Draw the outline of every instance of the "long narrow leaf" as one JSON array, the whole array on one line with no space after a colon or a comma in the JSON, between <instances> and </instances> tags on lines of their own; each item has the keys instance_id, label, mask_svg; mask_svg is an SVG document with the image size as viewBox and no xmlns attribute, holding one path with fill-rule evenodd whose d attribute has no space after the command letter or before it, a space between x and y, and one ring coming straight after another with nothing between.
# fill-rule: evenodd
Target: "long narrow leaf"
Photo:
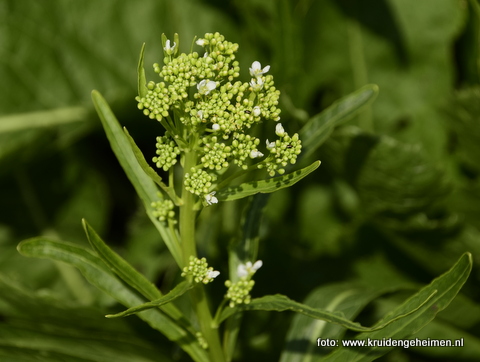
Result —
<instances>
[{"instance_id":1,"label":"long narrow leaf","mask_svg":"<svg viewBox=\"0 0 480 362\"><path fill-rule=\"evenodd\" d=\"M97 252L99 256L106 265L125 282L133 288L139 291L144 296L149 299L156 299L161 297L162 293L149 281L124 259L107 246L104 242L87 222L84 218L82 223L89 242L93 249Z\"/></svg>"},{"instance_id":2,"label":"long narrow leaf","mask_svg":"<svg viewBox=\"0 0 480 362\"><path fill-rule=\"evenodd\" d=\"M383 294L392 292L402 288L402 286L383 288L374 288L355 283L336 283L317 288L309 294L303 303L315 308L327 310L332 312L338 311L344 314L346 318L353 320L363 309L366 305ZM326 355L329 351L324 351L317 348L317 344L312 342L312 336L320 337L324 339L339 340L345 333L347 329L340 325L310 318L302 314L296 314L293 320L286 339L286 345L281 357L280 362L310 362L318 360L322 355Z\"/></svg>"},{"instance_id":3,"label":"long narrow leaf","mask_svg":"<svg viewBox=\"0 0 480 362\"><path fill-rule=\"evenodd\" d=\"M281 312L288 310L303 314L309 317L341 325L351 330L364 332L380 330L397 320L405 317L415 312L425 305L428 301L432 299L436 292L432 291L430 295L426 296L424 300L416 301L419 303L413 305L403 313L395 316L386 320L382 323L374 327L365 327L356 322L346 319L343 313L313 308L307 305L296 302L283 295L269 295L259 298L254 299L248 304L242 304L232 308L228 307L223 310L217 322L220 323L227 318L240 311L254 310L275 311Z\"/></svg>"},{"instance_id":4,"label":"long narrow leaf","mask_svg":"<svg viewBox=\"0 0 480 362\"><path fill-rule=\"evenodd\" d=\"M51 110L17 114L4 116L0 117L0 134L10 132L22 130L28 130L36 128L42 128L56 126L73 123L86 121L88 118L88 109L81 107L70 107L66 108L59 108Z\"/></svg>"},{"instance_id":5,"label":"long narrow leaf","mask_svg":"<svg viewBox=\"0 0 480 362\"><path fill-rule=\"evenodd\" d=\"M110 315L106 315L107 318L111 318L124 317L134 314L136 314L142 311L163 306L181 296L186 292L194 287L195 285L187 281L184 281L180 283L173 289L171 291L160 298L150 302L145 303L135 307L130 308L122 312L116 314Z\"/></svg>"},{"instance_id":6,"label":"long narrow leaf","mask_svg":"<svg viewBox=\"0 0 480 362\"><path fill-rule=\"evenodd\" d=\"M141 274L133 268L130 264L111 249L110 249L89 224L83 218L82 222L85 232L92 248L97 252L99 256L106 265L125 282L147 298L153 300L161 297L162 295L160 291L149 281Z\"/></svg>"},{"instance_id":7,"label":"long narrow leaf","mask_svg":"<svg viewBox=\"0 0 480 362\"><path fill-rule=\"evenodd\" d=\"M125 282L140 293L149 300L156 300L162 298L162 293L147 279L125 260L112 250L106 244L84 219L83 221L83 225L89 241L92 247L98 254L102 260L107 265ZM179 310L173 305L163 305L162 311L178 323L192 332L190 324Z\"/></svg>"},{"instance_id":8,"label":"long narrow leaf","mask_svg":"<svg viewBox=\"0 0 480 362\"><path fill-rule=\"evenodd\" d=\"M441 311L446 308L455 297L467 279L472 269L472 257L470 253L465 253L449 271L432 281L432 282L410 298L397 308L388 316L378 323L383 323L392 315L396 315L401 314L408 310L433 292L437 291L435 295L416 313L396 321L382 330L369 333L361 333L354 339L363 340L379 340L391 338L397 340L406 338L417 332L432 320ZM390 351L393 347L366 347L360 348L351 348L343 347L338 349L321 361L337 361L368 362L376 359Z\"/></svg>"},{"instance_id":9,"label":"long narrow leaf","mask_svg":"<svg viewBox=\"0 0 480 362\"><path fill-rule=\"evenodd\" d=\"M20 253L25 256L32 257L45 258L64 262L77 267L89 282L108 294L127 307L133 307L145 302L137 294L128 288L112 274L107 265L103 263L101 259L88 250L77 245L55 241L45 238L39 237L26 240L20 243L17 248ZM139 313L139 317L148 323L151 327L156 329L163 333L169 339L177 343L196 361L203 362L207 362L208 360L205 350L201 348L195 336L188 332L174 321L157 310L150 310Z\"/></svg>"},{"instance_id":10,"label":"long narrow leaf","mask_svg":"<svg viewBox=\"0 0 480 362\"><path fill-rule=\"evenodd\" d=\"M144 65L144 61L145 43L143 43L141 50L138 64L137 68L138 78L138 93L140 97L145 97L147 93L146 79Z\"/></svg>"},{"instance_id":11,"label":"long narrow leaf","mask_svg":"<svg viewBox=\"0 0 480 362\"><path fill-rule=\"evenodd\" d=\"M167 228L158 220L153 215L153 211L151 207L151 203L157 200L157 194L158 190L155 184L143 170L139 164L131 148L130 143L109 106L100 93L94 90L92 93L92 99L101 120L108 139L113 150L122 167L133 185L137 193L143 202L145 208L150 219L160 233L165 243L178 265L182 267L182 260L180 247Z\"/></svg>"},{"instance_id":12,"label":"long narrow leaf","mask_svg":"<svg viewBox=\"0 0 480 362\"><path fill-rule=\"evenodd\" d=\"M320 147L330 135L336 127L349 120L353 117L367 105L371 103L376 97L378 93L378 86L373 84L369 84L335 102L329 107L320 113L312 117L302 128L299 133L303 148L301 157L306 157Z\"/></svg>"},{"instance_id":13,"label":"long narrow leaf","mask_svg":"<svg viewBox=\"0 0 480 362\"><path fill-rule=\"evenodd\" d=\"M315 170L320 166L320 161L316 161L309 166L285 175L272 178L266 180L256 181L241 184L237 186L225 188L217 192L216 197L221 201L230 201L250 196L259 193L270 193L293 185Z\"/></svg>"}]
</instances>

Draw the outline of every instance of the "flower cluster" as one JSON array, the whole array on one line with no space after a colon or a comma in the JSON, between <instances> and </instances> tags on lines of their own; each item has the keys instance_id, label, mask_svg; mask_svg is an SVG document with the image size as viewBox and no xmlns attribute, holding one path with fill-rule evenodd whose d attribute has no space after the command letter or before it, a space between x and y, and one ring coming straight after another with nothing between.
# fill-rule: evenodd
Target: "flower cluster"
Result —
<instances>
[{"instance_id":1,"label":"flower cluster","mask_svg":"<svg viewBox=\"0 0 480 362\"><path fill-rule=\"evenodd\" d=\"M167 199L165 200L161 200L154 202L151 203L151 207L155 209L152 213L154 217L158 218L159 221L163 222L167 220L170 220L175 221L175 211L173 211L174 208L174 204L172 200Z\"/></svg>"},{"instance_id":2,"label":"flower cluster","mask_svg":"<svg viewBox=\"0 0 480 362\"><path fill-rule=\"evenodd\" d=\"M229 305L232 309L236 304L249 304L251 300L250 292L252 289L255 283L251 278L255 273L262 265L262 261L258 260L253 265L250 261L245 264L240 264L237 269L237 274L240 280L233 284L230 280L225 281L225 285L228 289L225 297L230 300Z\"/></svg>"},{"instance_id":3,"label":"flower cluster","mask_svg":"<svg viewBox=\"0 0 480 362\"><path fill-rule=\"evenodd\" d=\"M209 267L206 258L199 259L193 256L190 256L189 261L189 265L183 268L182 277L187 277L185 276L191 275L195 283L201 283L207 284L213 281L220 273L219 271L214 271L213 267Z\"/></svg>"},{"instance_id":4,"label":"flower cluster","mask_svg":"<svg viewBox=\"0 0 480 362\"><path fill-rule=\"evenodd\" d=\"M186 189L192 193L198 196L203 194L207 194L210 192L210 188L215 180L216 182L217 175L206 172L205 170L192 168L190 173L185 174L184 184Z\"/></svg>"},{"instance_id":5,"label":"flower cluster","mask_svg":"<svg viewBox=\"0 0 480 362\"><path fill-rule=\"evenodd\" d=\"M168 132L164 135L166 136L156 138L157 141L156 146L157 150L156 151L157 156L152 159L155 164L157 168L161 168L166 171L177 162L177 157L180 153L180 150L176 143L169 137Z\"/></svg>"},{"instance_id":6,"label":"flower cluster","mask_svg":"<svg viewBox=\"0 0 480 362\"><path fill-rule=\"evenodd\" d=\"M272 157L268 160L266 160L265 165L270 176L274 176L276 172L282 175L285 171L285 167L289 164L295 164L297 157L301 152L301 140L296 132L291 138L285 131L279 122L276 128L276 133L280 138L273 142L266 141L266 145Z\"/></svg>"},{"instance_id":7,"label":"flower cluster","mask_svg":"<svg viewBox=\"0 0 480 362\"><path fill-rule=\"evenodd\" d=\"M203 54L194 51L189 53L179 53L177 44L168 40L164 41L165 65L154 64L154 70L162 79L159 83L149 82L145 94L136 98L139 107L147 117L160 121L167 131L163 137L157 137L157 155L153 160L158 168L167 170L177 162L177 157L183 150L195 150L197 162L193 170L187 170L183 186L190 192L207 200L207 206L217 202L209 202L208 197L215 188L217 179L231 166L238 167L238 171L250 169L266 169L268 175L283 174L288 163L294 163L301 150L301 142L296 134L290 137L284 129L279 133L280 110L278 106L280 93L275 87L272 75L268 74L270 66L262 66L259 61L254 61L249 69L251 78L249 82L234 80L240 76L239 62L234 58L239 45L229 42L219 33L208 33L196 41L196 45L202 47ZM247 133L253 127L263 121L276 121L278 139L265 145L264 141Z\"/></svg>"}]
</instances>

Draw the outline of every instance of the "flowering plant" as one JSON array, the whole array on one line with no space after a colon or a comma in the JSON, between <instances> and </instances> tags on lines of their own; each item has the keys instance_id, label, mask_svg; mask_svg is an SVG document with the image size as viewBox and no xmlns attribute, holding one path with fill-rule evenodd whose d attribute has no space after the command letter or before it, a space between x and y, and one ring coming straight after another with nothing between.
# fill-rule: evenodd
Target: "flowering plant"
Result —
<instances>
[{"instance_id":1,"label":"flowering plant","mask_svg":"<svg viewBox=\"0 0 480 362\"><path fill-rule=\"evenodd\" d=\"M250 220L259 215L263 195L291 186L319 167L319 160L295 171L290 171L291 165L310 154L328 137L334 128L346 120L376 96L376 86L368 86L334 104L323 113L309 121L298 133L289 134L280 120L279 95L268 65L263 67L259 61L254 61L249 68L250 79L247 83L236 80L241 75L239 63L235 57L239 45L228 41L219 33L208 33L194 43L201 53L191 49L189 53L180 53L178 34L172 41L163 36L164 65L154 64L154 70L161 78L161 82L146 81L144 66L144 47L141 52L138 70L138 107L147 117L160 123L165 131L156 137L156 156L152 158L156 170L151 166L126 130L122 129L105 100L96 90L91 95L113 150L140 197L150 219L157 229L178 266L179 273L183 279L170 292L163 294L148 280L108 246L84 219L83 226L93 250L40 238L24 241L18 248L24 255L47 257L75 265L92 284L111 295L127 308L123 312L106 315L109 319L135 314L176 343L195 361L231 361L233 356L242 313L251 310L276 311L294 311L306 317L334 323L341 327L373 336L390 336L387 326L395 326L394 330L403 333L411 332L410 322L424 323L438 311L432 307L446 299L445 295L437 291L451 286L445 282L461 268L468 269L469 256L463 257L452 271L434 281L372 327L365 327L350 320L350 315L302 304L278 294L252 298L251 293L255 284L254 276L262 266L262 261L257 259L259 243L244 243L241 249L230 248L228 274L220 267L209 266L206 256L200 254L196 237L196 224L199 213L207 207L217 212L223 203L249 197L261 201L250 203ZM222 288L223 299L214 307L208 292L212 288ZM264 121L270 136L262 138L256 128ZM257 226L250 229L251 234L259 231ZM183 309L177 303L183 295Z\"/></svg>"}]
</instances>

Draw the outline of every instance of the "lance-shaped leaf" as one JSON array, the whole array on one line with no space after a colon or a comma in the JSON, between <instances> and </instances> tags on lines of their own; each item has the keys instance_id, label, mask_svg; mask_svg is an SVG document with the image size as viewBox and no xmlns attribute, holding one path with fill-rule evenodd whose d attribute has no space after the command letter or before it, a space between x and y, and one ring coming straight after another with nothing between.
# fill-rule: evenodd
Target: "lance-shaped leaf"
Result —
<instances>
[{"instance_id":1,"label":"lance-shaped leaf","mask_svg":"<svg viewBox=\"0 0 480 362\"><path fill-rule=\"evenodd\" d=\"M387 319L382 323L374 327L365 327L346 318L342 312L333 312L328 310L313 308L307 305L294 301L283 295L268 295L260 298L252 299L249 304L241 304L234 307L227 307L223 309L217 321L218 324L235 313L242 311L254 310L275 311L281 312L284 311L292 311L303 314L309 317L326 321L332 323L336 323L354 331L369 332L385 328L388 325L399 319L403 318L415 312L424 306L437 293L433 290L430 295L426 296L423 300L417 301L418 303L410 305L410 308L403 313Z\"/></svg>"},{"instance_id":2,"label":"lance-shaped leaf","mask_svg":"<svg viewBox=\"0 0 480 362\"><path fill-rule=\"evenodd\" d=\"M259 193L271 193L276 191L293 185L318 168L320 164L320 161L316 161L309 166L291 173L265 180L248 182L233 187L229 187L222 189L217 192L216 197L221 201L229 201L244 198Z\"/></svg>"},{"instance_id":3,"label":"lance-shaped leaf","mask_svg":"<svg viewBox=\"0 0 480 362\"><path fill-rule=\"evenodd\" d=\"M397 340L406 338L417 332L432 320L437 314L448 306L458 293L470 274L472 267L472 257L470 253L465 253L449 271L437 278L406 301L378 323L383 324L392 315L396 315L404 313L424 299L434 291L436 291L435 295L428 300L420 310L416 313L396 321L385 328L381 330L357 335L355 339L362 340L366 340L367 338L379 340L385 338L389 338ZM321 361L357 361L368 362L376 359L390 351L394 347L375 347L351 348L343 347L336 350Z\"/></svg>"},{"instance_id":4,"label":"lance-shaped leaf","mask_svg":"<svg viewBox=\"0 0 480 362\"><path fill-rule=\"evenodd\" d=\"M146 84L146 79L144 65L144 59L145 43L143 43L141 50L137 69L138 77L138 92L139 96L143 98L147 95L147 91L148 91Z\"/></svg>"},{"instance_id":5,"label":"lance-shaped leaf","mask_svg":"<svg viewBox=\"0 0 480 362\"><path fill-rule=\"evenodd\" d=\"M164 192L167 193L172 200L176 205L180 205L180 201L177 196L173 187L168 187L164 182L163 184L162 179L158 174L147 162L141 150L139 149L134 140L130 135L125 127L123 128L129 142L133 152L140 166L143 170L157 185L161 187Z\"/></svg>"},{"instance_id":6,"label":"lance-shaped leaf","mask_svg":"<svg viewBox=\"0 0 480 362\"><path fill-rule=\"evenodd\" d=\"M150 219L160 233L165 243L178 265L182 266L182 260L180 247L166 226L159 221L153 214L151 203L157 200L157 195L158 189L153 181L143 170L139 164L132 150L131 145L112 111L107 103L100 93L94 90L92 93L92 99L100 118L110 144L118 160L134 187L137 193L143 202L145 208Z\"/></svg>"},{"instance_id":7,"label":"lance-shaped leaf","mask_svg":"<svg viewBox=\"0 0 480 362\"><path fill-rule=\"evenodd\" d=\"M163 306L171 302L177 298L181 296L186 292L194 287L195 285L187 281L184 281L180 283L173 289L171 291L160 298L153 301L142 304L135 307L130 308L122 312L115 314L106 315L107 318L113 318L124 317L141 312L142 311Z\"/></svg>"},{"instance_id":8,"label":"lance-shaped leaf","mask_svg":"<svg viewBox=\"0 0 480 362\"><path fill-rule=\"evenodd\" d=\"M302 150L301 157L305 157L313 152L324 143L336 127L349 120L353 117L367 105L371 103L376 97L378 93L378 86L373 84L369 84L335 102L329 107L320 113L311 118L302 128L299 133L302 144Z\"/></svg>"},{"instance_id":9,"label":"lance-shaped leaf","mask_svg":"<svg viewBox=\"0 0 480 362\"><path fill-rule=\"evenodd\" d=\"M105 243L85 220L81 220L86 234L92 248L97 252L99 256L106 265L125 282L149 299L156 299L162 296L161 292L149 281L129 264L126 260L121 257L105 244Z\"/></svg>"},{"instance_id":10,"label":"lance-shaped leaf","mask_svg":"<svg viewBox=\"0 0 480 362\"><path fill-rule=\"evenodd\" d=\"M67 263L78 268L87 280L96 287L108 294L127 307L133 307L145 302L136 293L127 287L111 272L106 264L97 256L87 249L73 244L55 241L42 237L38 237L22 241L17 248L20 253L25 256L51 259ZM151 327L160 331L168 338L177 343L196 361L207 362L208 360L205 350L201 348L195 336L186 330L175 321L168 317L158 310L150 310L139 313L139 317L148 323Z\"/></svg>"},{"instance_id":11,"label":"lance-shaped leaf","mask_svg":"<svg viewBox=\"0 0 480 362\"><path fill-rule=\"evenodd\" d=\"M287 335L286 345L281 357L281 362L300 362L313 361L328 353L318 348L316 343L312 343L312 339L320 337L323 339L338 339L342 337L346 330L343 326L323 321L310 318L302 314L296 314L292 321L292 324ZM349 319L354 319L366 305L376 298L385 293L394 291L394 288L382 289L376 289L362 285L351 283L338 283L320 287L311 292L304 302L305 304L315 308L321 308L330 311L340 311Z\"/></svg>"},{"instance_id":12,"label":"lance-shaped leaf","mask_svg":"<svg viewBox=\"0 0 480 362\"><path fill-rule=\"evenodd\" d=\"M66 303L64 299L52 298L51 293L34 292L26 289L11 278L0 274L0 288L1 312L4 317L0 324L0 361L5 362L66 362L101 362L105 361L126 362L139 362L172 361L168 345L164 346L146 339L126 320L121 319L105 321L102 317L98 307L80 306L73 303Z\"/></svg>"},{"instance_id":13,"label":"lance-shaped leaf","mask_svg":"<svg viewBox=\"0 0 480 362\"><path fill-rule=\"evenodd\" d=\"M150 300L156 300L162 298L162 294L155 286L124 259L110 248L108 246L98 235L90 225L84 220L82 220L83 226L90 244L105 264L126 283L139 292L145 297ZM161 310L181 325L188 329L191 328L190 323L186 320L181 312L173 305L164 305ZM167 304L168 302L162 304Z\"/></svg>"}]
</instances>

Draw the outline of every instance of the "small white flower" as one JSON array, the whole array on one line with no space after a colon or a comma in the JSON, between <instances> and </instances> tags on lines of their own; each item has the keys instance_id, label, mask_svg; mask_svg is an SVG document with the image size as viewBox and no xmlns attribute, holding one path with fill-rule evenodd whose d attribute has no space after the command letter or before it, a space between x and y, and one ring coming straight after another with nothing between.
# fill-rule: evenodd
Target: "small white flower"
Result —
<instances>
[{"instance_id":1,"label":"small white flower","mask_svg":"<svg viewBox=\"0 0 480 362\"><path fill-rule=\"evenodd\" d=\"M205 52L203 57L206 58L207 58L209 54L207 53L209 52Z\"/></svg>"},{"instance_id":2,"label":"small white flower","mask_svg":"<svg viewBox=\"0 0 480 362\"><path fill-rule=\"evenodd\" d=\"M275 144L276 146L275 142L269 142L268 138L266 141L266 148L269 150L273 150L271 149L275 148Z\"/></svg>"},{"instance_id":3,"label":"small white flower","mask_svg":"<svg viewBox=\"0 0 480 362\"><path fill-rule=\"evenodd\" d=\"M201 39L201 38L197 40L196 43L198 45L203 47L206 43L205 39Z\"/></svg>"},{"instance_id":4,"label":"small white flower","mask_svg":"<svg viewBox=\"0 0 480 362\"><path fill-rule=\"evenodd\" d=\"M207 278L212 279L216 278L220 273L219 271L213 270L209 270L207 273Z\"/></svg>"},{"instance_id":5,"label":"small white flower","mask_svg":"<svg viewBox=\"0 0 480 362\"><path fill-rule=\"evenodd\" d=\"M207 205L217 204L218 202L218 200L214 195L217 193L214 191L210 193L205 195L205 198Z\"/></svg>"},{"instance_id":6,"label":"small white flower","mask_svg":"<svg viewBox=\"0 0 480 362\"><path fill-rule=\"evenodd\" d=\"M210 91L214 90L216 87L216 82L204 79L197 84L197 88L200 94L202 94L206 95L210 93Z\"/></svg>"},{"instance_id":7,"label":"small white flower","mask_svg":"<svg viewBox=\"0 0 480 362\"><path fill-rule=\"evenodd\" d=\"M217 131L220 130L220 125L216 123L212 125L212 129L213 131Z\"/></svg>"},{"instance_id":8,"label":"small white flower","mask_svg":"<svg viewBox=\"0 0 480 362\"><path fill-rule=\"evenodd\" d=\"M251 262L247 262L246 264L239 264L237 268L237 274L240 278L250 276L248 275L253 275L263 264L262 260L258 260L253 264L253 266Z\"/></svg>"},{"instance_id":9,"label":"small white flower","mask_svg":"<svg viewBox=\"0 0 480 362\"><path fill-rule=\"evenodd\" d=\"M281 123L277 123L276 127L275 132L279 137L281 137L285 135L285 131Z\"/></svg>"},{"instance_id":10,"label":"small white flower","mask_svg":"<svg viewBox=\"0 0 480 362\"><path fill-rule=\"evenodd\" d=\"M254 116L258 117L259 115L260 117L261 111L261 110L259 106L255 106L253 109L253 112Z\"/></svg>"},{"instance_id":11,"label":"small white flower","mask_svg":"<svg viewBox=\"0 0 480 362\"><path fill-rule=\"evenodd\" d=\"M166 40L166 47L165 45L164 49L168 54L172 54L174 50L175 46L176 48L176 44L177 43L173 42L173 46L169 45L171 44L170 40Z\"/></svg>"},{"instance_id":12,"label":"small white flower","mask_svg":"<svg viewBox=\"0 0 480 362\"><path fill-rule=\"evenodd\" d=\"M263 87L264 83L262 79L260 78L255 78L257 79L252 79L250 82L250 84L253 89L253 91L260 91Z\"/></svg>"},{"instance_id":13,"label":"small white flower","mask_svg":"<svg viewBox=\"0 0 480 362\"><path fill-rule=\"evenodd\" d=\"M256 78L260 77L264 74L269 71L270 67L269 65L268 65L262 69L261 67L261 63L257 61L254 61L251 68L249 68L251 76Z\"/></svg>"},{"instance_id":14,"label":"small white flower","mask_svg":"<svg viewBox=\"0 0 480 362\"><path fill-rule=\"evenodd\" d=\"M197 113L197 117L202 120L203 120L203 111L201 110L200 109Z\"/></svg>"},{"instance_id":15,"label":"small white flower","mask_svg":"<svg viewBox=\"0 0 480 362\"><path fill-rule=\"evenodd\" d=\"M264 156L264 154L257 150L252 150L250 153L250 158L254 159L255 158L259 158Z\"/></svg>"}]
</instances>

